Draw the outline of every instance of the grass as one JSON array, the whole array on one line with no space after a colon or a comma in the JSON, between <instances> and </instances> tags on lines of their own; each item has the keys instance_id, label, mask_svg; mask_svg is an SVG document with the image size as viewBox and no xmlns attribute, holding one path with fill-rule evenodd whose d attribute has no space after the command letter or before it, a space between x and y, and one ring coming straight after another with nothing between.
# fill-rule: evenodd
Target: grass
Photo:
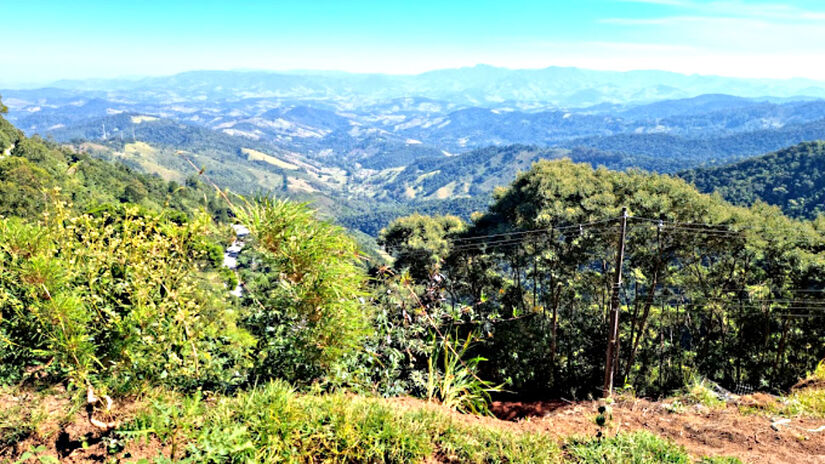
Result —
<instances>
[{"instance_id":1,"label":"grass","mask_svg":"<svg viewBox=\"0 0 825 464\"><path fill-rule=\"evenodd\" d=\"M107 451L111 462L129 458L128 451L138 449L156 449L158 457L133 461L147 464L186 463L256 463L273 462L296 463L440 463L653 464L741 464L738 459L724 457L693 459L683 447L648 432L622 433L608 438L580 437L569 439L561 446L552 438L540 430L523 429L491 419L453 413L442 407L415 400L374 398L343 393L297 393L285 382L276 381L232 396L185 395L162 389L152 390L130 408L132 420L119 427L109 439L118 444L117 451ZM7 407L0 411L0 457L3 447L33 437L42 437L31 445L55 443L45 429L60 430L68 417L74 417L78 407L65 392L45 391L35 395L25 407ZM57 405L58 417L47 417L46 410L54 411ZM14 391L0 391L0 398L8 398ZM140 447L143 440L149 447Z\"/></svg>"},{"instance_id":2,"label":"grass","mask_svg":"<svg viewBox=\"0 0 825 464\"><path fill-rule=\"evenodd\" d=\"M719 397L708 385L704 379L694 378L692 382L687 386L685 395L684 396L686 402L692 404L699 404L710 409L721 409L726 407L726 402L719 398Z\"/></svg>"},{"instance_id":3,"label":"grass","mask_svg":"<svg viewBox=\"0 0 825 464\"><path fill-rule=\"evenodd\" d=\"M784 402L779 403L781 406L774 412L779 415L795 417L802 416L816 418L825 418L825 390L821 389L805 389L800 391L794 392L787 397Z\"/></svg>"},{"instance_id":4,"label":"grass","mask_svg":"<svg viewBox=\"0 0 825 464\"><path fill-rule=\"evenodd\" d=\"M821 419L825 418L825 361L819 363L816 369L808 375L802 384L807 385L796 389L787 395L774 401L768 401L755 405L749 405L739 408L744 413L753 413L787 417L805 417Z\"/></svg>"},{"instance_id":5,"label":"grass","mask_svg":"<svg viewBox=\"0 0 825 464\"><path fill-rule=\"evenodd\" d=\"M288 170L298 170L299 167L291 163L289 163L278 158L250 148L242 148L241 150L243 154L247 155L249 161L263 161L277 167Z\"/></svg>"},{"instance_id":6,"label":"grass","mask_svg":"<svg viewBox=\"0 0 825 464\"><path fill-rule=\"evenodd\" d=\"M516 430L488 419L475 420L420 402L401 399L391 400L336 393L298 394L284 382L274 382L232 397L183 396L167 392L157 394L135 420L120 429L121 436L137 440L154 438L165 444L173 462L222 463L273 462L298 463L471 463L624 464L685 464L697 462L682 447L647 432L624 433L610 438L575 438L561 447L550 437L540 432ZM704 458L701 463L734 464L740 462L732 458Z\"/></svg>"},{"instance_id":7,"label":"grass","mask_svg":"<svg viewBox=\"0 0 825 464\"><path fill-rule=\"evenodd\" d=\"M424 406L411 407L381 399L347 395L342 393L305 395L295 393L286 383L274 382L257 389L231 397L222 397L207 400L197 396L188 398L166 393L151 401L151 406L121 432L124 436L136 438L153 436L172 447L173 458L193 462L396 463L421 462L436 455L448 462L477 463L562 462L558 445L541 434L511 431L462 422L442 411Z\"/></svg>"},{"instance_id":8,"label":"grass","mask_svg":"<svg viewBox=\"0 0 825 464\"><path fill-rule=\"evenodd\" d=\"M796 417L797 416L803 416L817 418L825 418L825 361L819 363L817 367L804 381L811 386L793 391L783 401L777 402L778 406L773 412L779 415Z\"/></svg>"},{"instance_id":9,"label":"grass","mask_svg":"<svg viewBox=\"0 0 825 464\"><path fill-rule=\"evenodd\" d=\"M13 407L0 410L0 449L13 445L23 440L32 434L36 429L36 425L35 421L31 420L30 414L25 410L21 404Z\"/></svg>"},{"instance_id":10,"label":"grass","mask_svg":"<svg viewBox=\"0 0 825 464\"><path fill-rule=\"evenodd\" d=\"M587 439L575 438L570 440L565 447L566 455L566 462L581 464L646 464L650 463L681 464L691 464L695 462L685 449L666 440L647 432L634 432L601 439ZM725 457L704 457L699 462L703 464L742 464L737 458Z\"/></svg>"}]
</instances>

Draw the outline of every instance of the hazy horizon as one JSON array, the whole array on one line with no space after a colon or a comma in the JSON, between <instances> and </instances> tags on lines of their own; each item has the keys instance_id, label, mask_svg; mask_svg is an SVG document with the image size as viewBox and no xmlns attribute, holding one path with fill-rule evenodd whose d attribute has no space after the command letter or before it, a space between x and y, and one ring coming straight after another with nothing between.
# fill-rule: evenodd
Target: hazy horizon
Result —
<instances>
[{"instance_id":1,"label":"hazy horizon","mask_svg":"<svg viewBox=\"0 0 825 464\"><path fill-rule=\"evenodd\" d=\"M587 68L575 66L564 66L551 64L546 66L518 68L503 66L492 65L488 63L478 63L473 65L430 69L419 72L363 72L334 69L286 69L264 68L233 68L229 69L211 68L194 68L171 73L118 75L109 77L97 76L90 76L70 78L63 78L41 81L20 81L6 80L0 75L0 88L19 90L51 87L63 83L71 82L102 81L131 81L135 82L146 79L164 78L191 73L223 72L308 75L370 75L400 77L413 77L435 72L454 71L482 68L488 68L515 72L526 71L538 71L550 69L564 69L612 73L664 73L689 77L739 79L750 81L809 81L815 84L825 84L825 78L821 79L802 77L773 78L767 77L747 77L727 76L719 74L688 73L658 69L630 69L624 70Z\"/></svg>"},{"instance_id":2,"label":"hazy horizon","mask_svg":"<svg viewBox=\"0 0 825 464\"><path fill-rule=\"evenodd\" d=\"M805 78L825 81L825 69L818 64L825 51L825 4L810 0L779 3L736 0L590 0L573 3L520 0L511 3L458 1L445 4L428 0L414 5L362 0L350 2L249 1L237 3L149 0L138 5L92 0L69 3L52 0L10 1L0 6L3 17L14 18L3 26L13 45L0 50L0 60L14 69L3 73L0 85L39 85L66 79L109 79L124 76L160 76L195 70L263 70L276 72L337 70L355 73L408 74L485 64L513 69L540 69L553 66L612 71L651 70L728 77L767 79Z\"/></svg>"}]
</instances>

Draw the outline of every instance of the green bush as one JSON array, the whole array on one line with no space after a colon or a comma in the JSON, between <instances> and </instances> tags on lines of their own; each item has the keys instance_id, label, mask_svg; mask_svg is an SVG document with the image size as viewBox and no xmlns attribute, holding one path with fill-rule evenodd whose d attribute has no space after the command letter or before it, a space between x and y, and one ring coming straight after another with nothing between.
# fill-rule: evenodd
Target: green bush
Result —
<instances>
[{"instance_id":1,"label":"green bush","mask_svg":"<svg viewBox=\"0 0 825 464\"><path fill-rule=\"evenodd\" d=\"M471 334L463 342L448 335L442 340L434 336L433 348L428 359L427 384L427 398L431 401L436 401L450 409L478 414L483 413L489 413L490 392L500 392L501 388L483 380L478 377L478 364L486 360L480 356L472 357L467 355L475 335Z\"/></svg>"},{"instance_id":2,"label":"green bush","mask_svg":"<svg viewBox=\"0 0 825 464\"><path fill-rule=\"evenodd\" d=\"M236 313L228 304L217 272L213 270L206 238L210 221L205 215L181 225L167 221L163 215L139 213L136 207L127 208L121 216L113 217L104 212L97 215L74 215L67 206L57 202L42 223L33 224L17 218L0 219L0 347L5 382L19 380L25 368L39 366L58 379L68 379L79 385L94 384L133 389L150 382L185 388L223 388L243 382L249 363L247 353L255 340L235 325Z\"/></svg>"},{"instance_id":3,"label":"green bush","mask_svg":"<svg viewBox=\"0 0 825 464\"><path fill-rule=\"evenodd\" d=\"M263 378L281 378L296 382L310 382L333 370L346 356L360 349L360 342L368 332L371 310L364 300L365 271L361 265L358 247L342 228L316 219L313 211L303 204L261 198L257 203L247 204L239 213L240 220L248 226L252 233L251 243L241 256L241 279L245 285L243 324L258 340L257 374Z\"/></svg>"}]
</instances>

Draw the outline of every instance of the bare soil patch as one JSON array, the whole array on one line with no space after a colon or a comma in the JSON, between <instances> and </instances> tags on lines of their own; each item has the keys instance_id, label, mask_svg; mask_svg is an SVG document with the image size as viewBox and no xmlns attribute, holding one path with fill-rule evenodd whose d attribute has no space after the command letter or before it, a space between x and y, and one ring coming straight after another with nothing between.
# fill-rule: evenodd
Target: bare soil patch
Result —
<instances>
[{"instance_id":1,"label":"bare soil patch","mask_svg":"<svg viewBox=\"0 0 825 464\"><path fill-rule=\"evenodd\" d=\"M497 417L449 413L462 423L516 432L523 431L543 433L562 443L571 436L596 437L600 432L608 437L622 432L647 431L671 440L685 447L694 456L736 456L745 463L760 464L825 464L825 431L812 432L825 424L825 420L794 418L789 423L772 427L775 419L763 414L743 414L737 405L730 404L718 410L696 405L673 408L672 401L655 402L643 399L623 399L611 406L611 417L602 428L595 423L599 401L571 402L563 401L493 402L492 411ZM40 445L47 447L41 455L49 455L67 463L102 462L111 457L106 451L114 434L91 426L86 409L74 407L66 395L54 394L38 397L28 393L0 394L0 408L15 408L26 401L46 415L32 431L17 443L0 448L0 462L14 462L23 452ZM129 462L142 458L152 458L162 453L168 456L169 448L155 439L137 439L124 442L126 447L118 456ZM140 405L133 400L120 400L115 403L111 419L121 423L133 417ZM400 408L430 408L444 410L439 406L418 399L403 397L386 400ZM768 407L776 399L768 395L756 394L740 398L739 403L750 408Z\"/></svg>"},{"instance_id":2,"label":"bare soil patch","mask_svg":"<svg viewBox=\"0 0 825 464\"><path fill-rule=\"evenodd\" d=\"M539 413L514 422L519 429L541 431L561 440L572 435L596 436L600 431L606 435L614 435L620 432L645 430L669 439L683 446L694 456L736 456L746 463L761 464L809 464L825 463L825 432L811 432L825 424L823 420L796 418L776 429L772 427L772 418L757 414L742 414L736 404L720 409L711 409L701 406L686 406L684 411L674 412L667 402L654 402L642 399L620 401L612 406L612 417L603 428L595 424L599 402L583 402L561 405L552 400L545 406L530 403L530 407ZM514 410L524 411L524 405L496 404L492 410L498 415L509 417ZM768 395L753 395L752 402L777 401Z\"/></svg>"}]
</instances>

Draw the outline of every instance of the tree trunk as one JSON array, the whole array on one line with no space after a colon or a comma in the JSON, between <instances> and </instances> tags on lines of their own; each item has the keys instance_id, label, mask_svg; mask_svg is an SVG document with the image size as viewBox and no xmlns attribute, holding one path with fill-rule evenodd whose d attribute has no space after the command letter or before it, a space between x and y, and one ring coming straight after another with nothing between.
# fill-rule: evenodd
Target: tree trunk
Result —
<instances>
[{"instance_id":1,"label":"tree trunk","mask_svg":"<svg viewBox=\"0 0 825 464\"><path fill-rule=\"evenodd\" d=\"M786 343L787 335L789 327L789 319L785 318L783 322L782 331L777 352L773 365L772 373L775 379L778 377L778 370L781 366L783 362L784 358L784 354L786 347Z\"/></svg>"},{"instance_id":2,"label":"tree trunk","mask_svg":"<svg viewBox=\"0 0 825 464\"><path fill-rule=\"evenodd\" d=\"M658 283L658 275L659 271L658 266L652 277L651 285L646 296L645 304L639 324L638 330L635 331L636 335L634 340L633 331L631 337L631 348L630 348L624 373L625 373L625 381L627 381L637 353L640 342L643 336L646 325L650 312L655 294L656 287Z\"/></svg>"}]
</instances>

